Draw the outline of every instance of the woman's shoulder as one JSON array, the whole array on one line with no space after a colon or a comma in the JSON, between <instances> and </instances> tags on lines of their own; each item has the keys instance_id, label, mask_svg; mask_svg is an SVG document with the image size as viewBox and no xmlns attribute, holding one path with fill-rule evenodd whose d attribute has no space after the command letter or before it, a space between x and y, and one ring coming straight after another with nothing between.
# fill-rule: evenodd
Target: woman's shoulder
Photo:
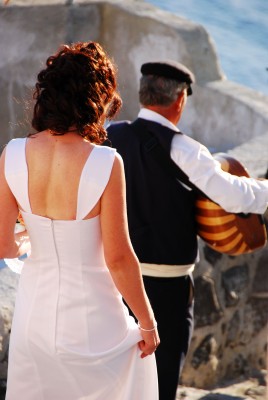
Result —
<instances>
[{"instance_id":1,"label":"woman's shoulder","mask_svg":"<svg viewBox=\"0 0 268 400\"><path fill-rule=\"evenodd\" d=\"M4 146L2 154L4 155L4 154L12 152L12 153L16 152L20 150L24 151L26 140L28 138L22 137L20 138L14 138L12 139Z\"/></svg>"},{"instance_id":2,"label":"woman's shoulder","mask_svg":"<svg viewBox=\"0 0 268 400\"><path fill-rule=\"evenodd\" d=\"M12 138L6 145L6 147L9 146L9 147L12 146L17 146L22 145L26 142L27 138L25 137L20 137L16 138Z\"/></svg>"},{"instance_id":3,"label":"woman's shoulder","mask_svg":"<svg viewBox=\"0 0 268 400\"><path fill-rule=\"evenodd\" d=\"M104 145L95 145L94 147L96 152L100 153L98 154L103 154L103 156L109 156L113 158L120 159L121 159L121 157L117 151L117 150L111 147Z\"/></svg>"},{"instance_id":4,"label":"woman's shoulder","mask_svg":"<svg viewBox=\"0 0 268 400\"><path fill-rule=\"evenodd\" d=\"M96 145L94 146L95 150L94 151L99 154L101 159L105 161L106 159L112 167L113 164L114 168L112 168L117 170L117 169L121 170L124 168L123 165L123 160L121 156L117 151L117 150L108 146L102 145Z\"/></svg>"},{"instance_id":5,"label":"woman's shoulder","mask_svg":"<svg viewBox=\"0 0 268 400\"><path fill-rule=\"evenodd\" d=\"M105 154L105 152L109 153L110 152L114 153L114 150L116 150L111 147L107 145L96 145L98 144L94 145L94 147L98 149L99 151L103 151Z\"/></svg>"}]
</instances>

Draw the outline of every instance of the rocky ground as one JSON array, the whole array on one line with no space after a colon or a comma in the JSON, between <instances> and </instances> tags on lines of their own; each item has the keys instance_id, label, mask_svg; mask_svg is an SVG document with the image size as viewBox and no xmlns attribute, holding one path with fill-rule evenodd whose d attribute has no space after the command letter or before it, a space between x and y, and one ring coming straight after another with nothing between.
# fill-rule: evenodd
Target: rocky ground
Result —
<instances>
[{"instance_id":1,"label":"rocky ground","mask_svg":"<svg viewBox=\"0 0 268 400\"><path fill-rule=\"evenodd\" d=\"M265 384L265 379L262 381L256 378L253 378L248 380L239 382L233 382L226 386L209 391L200 389L185 387L179 387L177 393L176 400L268 400L268 395L267 388ZM5 400L5 382L0 380L0 400Z\"/></svg>"},{"instance_id":2,"label":"rocky ground","mask_svg":"<svg viewBox=\"0 0 268 400\"><path fill-rule=\"evenodd\" d=\"M222 387L217 388L211 391L193 388L185 387L180 387L178 388L176 400L268 400L268 392L266 384L266 373L263 374L263 379L258 378L254 378L246 380L231 382Z\"/></svg>"}]
</instances>

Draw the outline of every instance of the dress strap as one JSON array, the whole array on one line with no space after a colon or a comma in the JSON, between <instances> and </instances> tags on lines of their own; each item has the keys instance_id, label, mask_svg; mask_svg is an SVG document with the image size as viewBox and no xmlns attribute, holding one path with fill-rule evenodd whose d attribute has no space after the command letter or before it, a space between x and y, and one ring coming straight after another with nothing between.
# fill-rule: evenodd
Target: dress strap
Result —
<instances>
[{"instance_id":1,"label":"dress strap","mask_svg":"<svg viewBox=\"0 0 268 400\"><path fill-rule=\"evenodd\" d=\"M29 200L28 191L28 171L25 151L27 138L16 138L18 139L13 139L8 143L6 147L5 164L5 177L10 188L13 194L23 211L31 213L31 208Z\"/></svg>"},{"instance_id":2,"label":"dress strap","mask_svg":"<svg viewBox=\"0 0 268 400\"><path fill-rule=\"evenodd\" d=\"M78 194L76 219L81 220L85 218L87 214L91 211L98 201L103 193L109 180L114 161L116 150L105 146L95 146L89 156L83 169L80 179Z\"/></svg>"}]
</instances>

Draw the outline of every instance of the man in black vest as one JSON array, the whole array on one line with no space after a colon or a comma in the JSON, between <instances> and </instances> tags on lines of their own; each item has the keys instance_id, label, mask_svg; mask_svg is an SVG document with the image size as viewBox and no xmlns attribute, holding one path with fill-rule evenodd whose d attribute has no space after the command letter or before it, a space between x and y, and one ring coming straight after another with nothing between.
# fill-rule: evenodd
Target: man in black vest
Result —
<instances>
[{"instance_id":1,"label":"man in black vest","mask_svg":"<svg viewBox=\"0 0 268 400\"><path fill-rule=\"evenodd\" d=\"M192 94L191 84L195 81L192 72L182 64L169 60L143 64L141 68L142 75L139 94L142 107L136 120L132 123L125 121L112 124L108 129L108 137L112 144L122 156L125 167L127 198L127 207L130 235L134 249L140 261L146 290L154 310L158 326L161 343L156 352L156 358L158 371L160 400L175 400L178 381L191 338L193 327L193 283L192 274L198 255L197 239L194 214L195 193L173 176L155 155L155 149L158 145L183 171L189 178L191 182L211 199L221 205L226 211L263 213L268 206L268 181L256 181L250 178L239 178L222 171L218 162L214 160L207 148L179 131L177 125L187 101L187 97Z\"/></svg>"}]
</instances>

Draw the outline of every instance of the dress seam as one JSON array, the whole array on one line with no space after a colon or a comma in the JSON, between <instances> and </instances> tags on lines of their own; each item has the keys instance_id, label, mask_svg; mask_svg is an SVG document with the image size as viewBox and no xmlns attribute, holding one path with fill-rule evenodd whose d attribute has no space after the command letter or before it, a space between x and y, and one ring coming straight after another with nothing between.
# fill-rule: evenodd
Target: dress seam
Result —
<instances>
[{"instance_id":1,"label":"dress seam","mask_svg":"<svg viewBox=\"0 0 268 400\"><path fill-rule=\"evenodd\" d=\"M58 251L55 238L54 224L53 220L51 220L51 224L53 240L54 247L57 260L58 274L58 290L55 315L55 322L54 341L54 348L55 354L58 354L57 343L57 332L58 316L58 312L60 292L60 263Z\"/></svg>"},{"instance_id":2,"label":"dress seam","mask_svg":"<svg viewBox=\"0 0 268 400\"><path fill-rule=\"evenodd\" d=\"M36 362L32 354L29 344L29 339L30 335L28 334L29 330L30 321L31 317L31 313L33 309L34 300L31 303L31 312L28 313L28 318L26 326L25 333L25 335L27 331L27 341L25 338L27 348L28 350L28 354L30 354L34 367L38 381L40 382L39 387L40 389L42 386L42 381L38 372L38 368L37 367ZM33 298L35 298L39 286L40 276L40 262L37 267L38 269L38 277L37 282L35 286L34 294ZM41 396L43 400L45 400L45 398L43 393L44 392L39 389L40 396Z\"/></svg>"}]
</instances>

